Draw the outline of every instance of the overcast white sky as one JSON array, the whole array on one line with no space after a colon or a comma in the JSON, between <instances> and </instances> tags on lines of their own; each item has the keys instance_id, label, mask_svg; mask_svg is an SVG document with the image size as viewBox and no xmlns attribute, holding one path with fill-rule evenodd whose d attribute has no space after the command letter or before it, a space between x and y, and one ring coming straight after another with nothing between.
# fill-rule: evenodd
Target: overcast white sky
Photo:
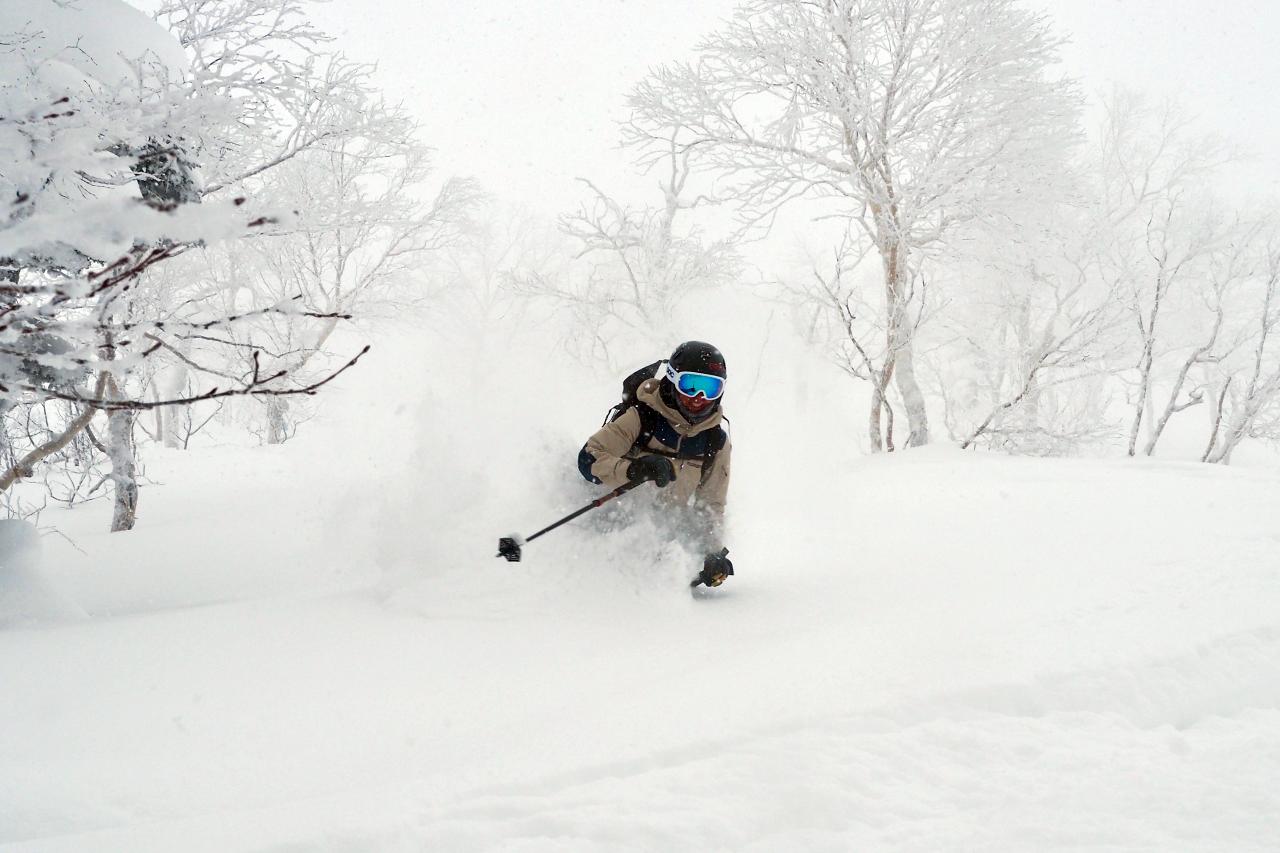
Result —
<instances>
[{"instance_id":1,"label":"overcast white sky","mask_svg":"<svg viewBox=\"0 0 1280 853\"><path fill-rule=\"evenodd\" d=\"M476 175L495 193L553 213L573 205L579 193L572 179L582 174L619 189L648 187L651 182L628 174L626 156L616 150L617 125L627 91L648 67L686 55L700 34L713 28L736 5L728 0L514 0L478 3L455 0L335 0L316 15L352 57L378 61L385 89L404 100L422 120L444 171ZM1176 95L1204 118L1206 128L1219 130L1258 154L1236 183L1280 198L1280 116L1276 107L1280 78L1280 5L1271 0L1035 0L1073 40L1063 55L1069 70L1094 92L1116 81L1153 93Z\"/></svg>"}]
</instances>

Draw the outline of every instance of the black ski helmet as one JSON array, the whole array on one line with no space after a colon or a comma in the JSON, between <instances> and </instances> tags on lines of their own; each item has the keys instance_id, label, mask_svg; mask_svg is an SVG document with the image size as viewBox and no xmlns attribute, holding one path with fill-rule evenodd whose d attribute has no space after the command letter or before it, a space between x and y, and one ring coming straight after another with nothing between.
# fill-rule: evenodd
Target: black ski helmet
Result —
<instances>
[{"instance_id":1,"label":"black ski helmet","mask_svg":"<svg viewBox=\"0 0 1280 853\"><path fill-rule=\"evenodd\" d=\"M723 378L727 377L726 363L723 354L713 345L700 341L687 341L678 345L669 358L669 364L675 372L689 371L717 376Z\"/></svg>"},{"instance_id":2,"label":"black ski helmet","mask_svg":"<svg viewBox=\"0 0 1280 853\"><path fill-rule=\"evenodd\" d=\"M676 347L668 360L669 373L691 372L707 374L724 378L728 377L724 357L718 349L712 345L701 341L687 341ZM669 377L664 377L662 384L663 397L669 405L673 405L692 423L698 423L710 417L720 407L719 397L704 409L699 410L686 403L687 398L677 393Z\"/></svg>"}]
</instances>

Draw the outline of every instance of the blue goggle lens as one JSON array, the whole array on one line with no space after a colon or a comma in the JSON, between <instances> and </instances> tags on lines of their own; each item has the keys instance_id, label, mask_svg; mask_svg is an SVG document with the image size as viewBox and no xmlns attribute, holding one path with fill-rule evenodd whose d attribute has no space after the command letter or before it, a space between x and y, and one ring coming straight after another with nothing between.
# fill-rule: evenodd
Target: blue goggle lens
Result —
<instances>
[{"instance_id":1,"label":"blue goggle lens","mask_svg":"<svg viewBox=\"0 0 1280 853\"><path fill-rule=\"evenodd\" d=\"M714 400L721 396L724 388L724 379L719 377L706 374L685 372L677 374L676 381L676 386L680 393L693 398L700 393L709 400Z\"/></svg>"}]
</instances>

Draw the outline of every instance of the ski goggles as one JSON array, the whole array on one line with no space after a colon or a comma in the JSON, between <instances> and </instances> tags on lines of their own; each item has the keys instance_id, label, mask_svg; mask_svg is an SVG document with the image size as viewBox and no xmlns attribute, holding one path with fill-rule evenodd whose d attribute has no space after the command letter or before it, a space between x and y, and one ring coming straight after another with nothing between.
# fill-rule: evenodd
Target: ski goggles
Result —
<instances>
[{"instance_id":1,"label":"ski goggles","mask_svg":"<svg viewBox=\"0 0 1280 853\"><path fill-rule=\"evenodd\" d=\"M724 378L708 374L693 372L677 372L668 364L667 371L667 377L680 393L691 398L701 394L708 400L716 400L722 395L725 383Z\"/></svg>"}]
</instances>

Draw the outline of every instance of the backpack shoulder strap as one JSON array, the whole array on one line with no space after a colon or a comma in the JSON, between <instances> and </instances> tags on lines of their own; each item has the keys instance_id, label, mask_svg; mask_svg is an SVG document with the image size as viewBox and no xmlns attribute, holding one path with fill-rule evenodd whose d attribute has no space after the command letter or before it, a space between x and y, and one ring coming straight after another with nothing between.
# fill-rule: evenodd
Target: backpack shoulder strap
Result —
<instances>
[{"instance_id":1,"label":"backpack shoulder strap","mask_svg":"<svg viewBox=\"0 0 1280 853\"><path fill-rule=\"evenodd\" d=\"M700 482L705 482L713 467L718 454L728 442L728 433L723 425L716 427L714 431L708 435L703 461L701 478ZM726 426L729 422L727 418L723 418L723 422Z\"/></svg>"},{"instance_id":2,"label":"backpack shoulder strap","mask_svg":"<svg viewBox=\"0 0 1280 853\"><path fill-rule=\"evenodd\" d=\"M660 426L660 422L665 420L662 415L650 406L644 403L636 401L633 405L639 415L641 426L636 441L632 444L633 449L637 446L647 448L650 441Z\"/></svg>"}]
</instances>

